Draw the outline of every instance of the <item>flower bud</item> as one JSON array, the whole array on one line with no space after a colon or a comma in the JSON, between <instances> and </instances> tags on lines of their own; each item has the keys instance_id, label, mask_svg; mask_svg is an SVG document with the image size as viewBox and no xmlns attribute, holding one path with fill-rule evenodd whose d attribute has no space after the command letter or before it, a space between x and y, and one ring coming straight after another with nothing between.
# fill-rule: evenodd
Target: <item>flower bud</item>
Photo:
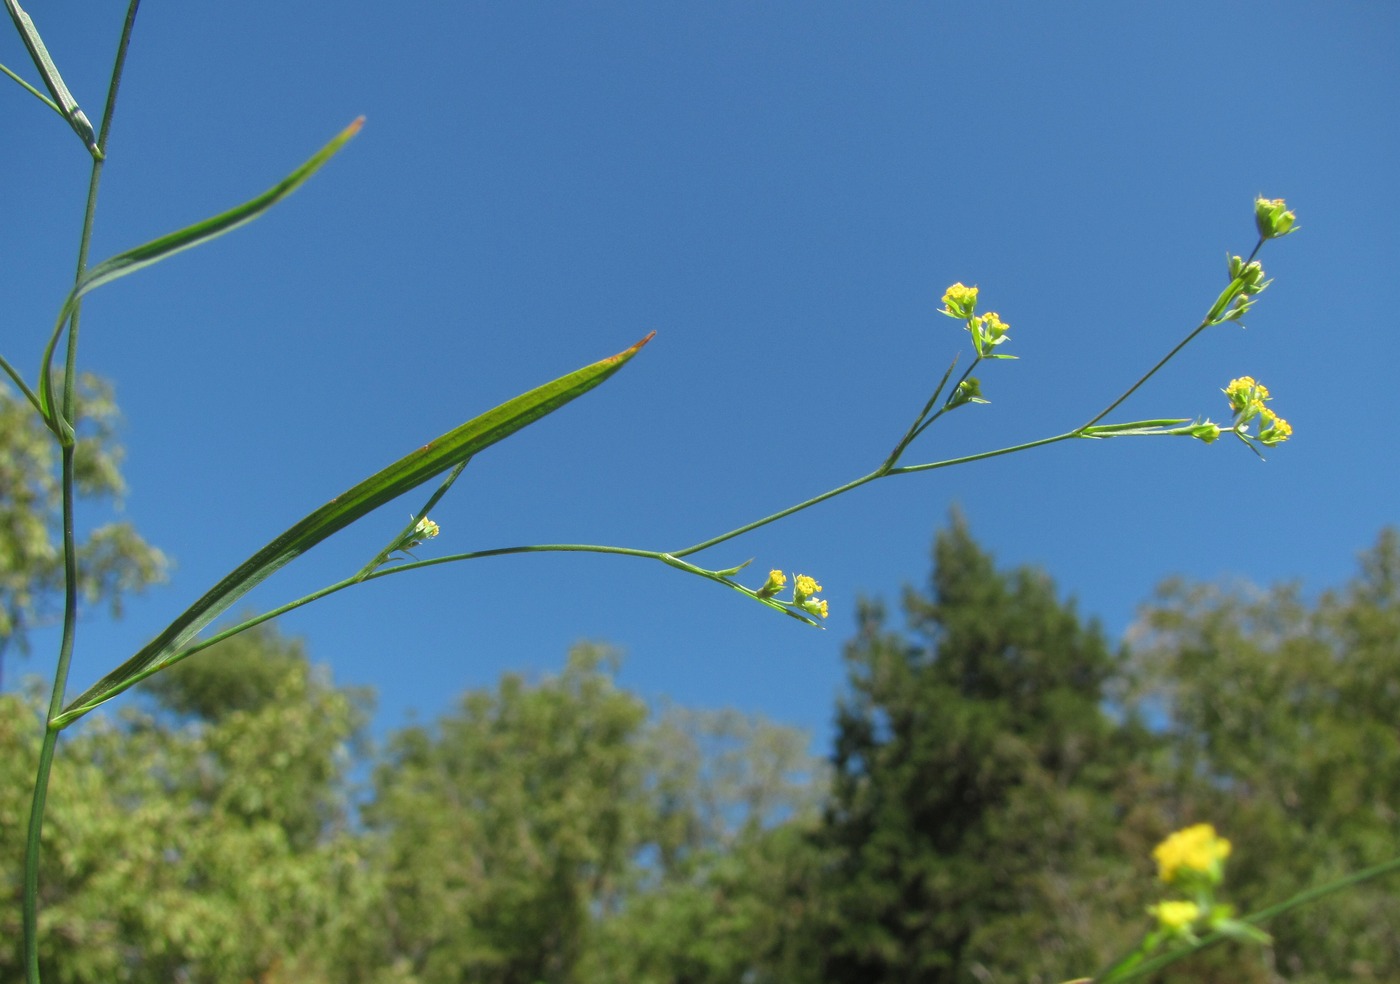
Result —
<instances>
[{"instance_id":1,"label":"flower bud","mask_svg":"<svg viewBox=\"0 0 1400 984\"><path fill-rule=\"evenodd\" d=\"M1283 199L1267 199L1260 197L1255 200L1255 211L1256 225L1261 239L1265 240L1282 237L1295 230L1296 214L1288 210Z\"/></svg>"}]
</instances>

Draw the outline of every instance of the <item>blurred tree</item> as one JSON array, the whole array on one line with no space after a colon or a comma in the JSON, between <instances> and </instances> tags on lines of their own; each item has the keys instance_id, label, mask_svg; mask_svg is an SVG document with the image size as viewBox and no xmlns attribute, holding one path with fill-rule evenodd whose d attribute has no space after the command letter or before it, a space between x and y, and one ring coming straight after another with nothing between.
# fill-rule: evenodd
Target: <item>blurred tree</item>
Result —
<instances>
[{"instance_id":1,"label":"blurred tree","mask_svg":"<svg viewBox=\"0 0 1400 984\"><path fill-rule=\"evenodd\" d=\"M98 715L67 740L54 775L44 836L41 931L43 977L50 982L246 982L284 972L299 981L385 981L357 975L375 941L368 937L382 902L381 882L367 863L364 841L346 825L349 755L365 717L363 694L335 688L307 663L298 646L263 628L212 648L172 669L163 690L182 711L190 711L188 695L211 692L203 673L220 678L225 656L268 683L262 700L207 717L128 709L116 720ZM37 703L9 694L0 699L0 857L6 901L0 911L0 980L22 980L19 950L19 864L37 747Z\"/></svg>"},{"instance_id":2,"label":"blurred tree","mask_svg":"<svg viewBox=\"0 0 1400 984\"><path fill-rule=\"evenodd\" d=\"M1000 574L957 516L936 538L931 593L906 592L904 607L914 641L884 629L879 605L863 605L858 636L847 648L851 691L838 707L834 788L822 831L826 908L817 927L825 982L1055 982L1093 972L1142 929L1138 898L1123 896L1125 861L1119 839L1123 804L1114 796L1127 775L1133 749L1147 741L1143 730L1106 714L1104 688L1118 664L1096 625L1082 623L1071 604L1061 603L1048 576L1031 568Z\"/></svg>"},{"instance_id":3,"label":"blurred tree","mask_svg":"<svg viewBox=\"0 0 1400 984\"><path fill-rule=\"evenodd\" d=\"M1400 545L1400 534L1391 528L1362 559L1360 575L1340 590L1326 592L1310 607L1293 584L1265 591L1245 585L1225 586L1168 582L1135 630L1133 700L1161 723L1167 742L1160 770L1163 785L1153 807L1165 829L1200 820L1213 821L1236 846L1228 865L1229 894L1245 911L1283 900L1297 892L1400 854ZM1394 878L1348 891L1278 919L1268 927L1275 937L1268 978L1308 984L1336 981L1395 981L1400 960L1400 899ZM1186 966L1173 981L1198 980Z\"/></svg>"},{"instance_id":4,"label":"blurred tree","mask_svg":"<svg viewBox=\"0 0 1400 984\"><path fill-rule=\"evenodd\" d=\"M61 609L64 582L61 531L61 486L58 475L58 448L31 406L0 382L0 669L9 647L27 653L29 632L54 618ZM98 525L79 540L79 597L88 604L106 603L116 616L120 615L123 596L164 580L167 562L163 554L143 541L127 522ZM119 470L123 452L114 435L119 416L109 383L84 373L78 385L79 439L75 456L75 494L91 502L118 501L125 489Z\"/></svg>"},{"instance_id":5,"label":"blurred tree","mask_svg":"<svg viewBox=\"0 0 1400 984\"><path fill-rule=\"evenodd\" d=\"M690 984L781 981L798 984L807 942L803 934L804 918L815 894L815 856L807 839L826 790L825 769L807 750L810 738L798 730L734 711L698 711L672 707L650 724L639 742L646 779L638 850L627 892L599 923L577 979L598 984Z\"/></svg>"},{"instance_id":6,"label":"blurred tree","mask_svg":"<svg viewBox=\"0 0 1400 984\"><path fill-rule=\"evenodd\" d=\"M563 674L532 685L516 674L503 677L497 690L468 692L457 710L431 728L411 727L395 735L376 775L376 799L363 810L368 825L384 837L389 899L381 918L391 936L390 949L423 984L470 981L522 984L571 981L587 942L595 908L612 905L627 870L643 803L634 745L647 713L641 700L616 688L610 667L615 658L599 647L581 646L572 651Z\"/></svg>"},{"instance_id":7,"label":"blurred tree","mask_svg":"<svg viewBox=\"0 0 1400 984\"><path fill-rule=\"evenodd\" d=\"M600 647L580 646L571 653L563 674L532 684L508 674L494 691L474 691L432 728L409 728L394 736L376 777L377 797L363 812L380 842L391 893L382 919L390 934L383 961L421 984L464 981L533 984L537 981L613 984L742 980L784 950L789 911L776 904L790 869L782 824L812 815L817 797L805 735L732 712L696 712L673 708L649 723L644 703L614 684L616 657Z\"/></svg>"}]
</instances>

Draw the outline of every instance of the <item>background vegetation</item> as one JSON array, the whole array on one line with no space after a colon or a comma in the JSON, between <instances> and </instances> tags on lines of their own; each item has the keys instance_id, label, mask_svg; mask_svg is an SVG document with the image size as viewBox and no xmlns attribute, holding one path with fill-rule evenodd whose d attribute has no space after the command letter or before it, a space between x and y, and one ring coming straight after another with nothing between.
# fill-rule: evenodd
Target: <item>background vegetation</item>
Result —
<instances>
[{"instance_id":1,"label":"background vegetation","mask_svg":"<svg viewBox=\"0 0 1400 984\"><path fill-rule=\"evenodd\" d=\"M53 781L45 843L41 933L45 980L57 982L636 982L1051 982L1093 972L1137 940L1155 894L1149 850L1170 829L1207 819L1235 842L1227 892L1244 912L1398 853L1400 535L1383 531L1351 581L1311 600L1294 587L1168 583L1146 605L1130 645L1115 649L1039 569L1000 570L957 515L936 539L929 583L905 592L899 627L877 599L864 603L846 653L848 680L828 761L811 757L806 736L782 725L729 712L651 707L615 682L620 658L603 646L578 645L557 674L533 679L515 675L463 696L440 720L399 730L377 747L365 739L372 694L337 686L297 641L261 626L148 681L144 703L88 722L66 741ZM1387 981L1400 979L1400 909L1391 884L1368 884L1277 920L1271 949L1221 947L1170 970L1162 981ZM8 693L0 707L0 980L20 978L19 868L41 708L35 697ZM0 526L32 529L26 554L7 546L3 642L20 643L53 589L43 540L54 506L42 493L15 482L0 487ZM32 451L23 427L0 431L0 472L14 474ZM119 448L103 433L104 478L84 487L93 496L119 490ZM159 575L159 555L127 530L111 549L145 560L146 579ZM107 578L90 590L110 602L140 584Z\"/></svg>"}]
</instances>

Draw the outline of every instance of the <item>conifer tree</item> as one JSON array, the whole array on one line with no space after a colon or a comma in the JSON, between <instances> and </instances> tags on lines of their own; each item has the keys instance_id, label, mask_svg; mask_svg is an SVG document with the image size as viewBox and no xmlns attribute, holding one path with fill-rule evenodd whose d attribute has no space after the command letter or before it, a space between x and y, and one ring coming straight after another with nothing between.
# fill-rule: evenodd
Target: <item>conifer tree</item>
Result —
<instances>
[{"instance_id":1,"label":"conifer tree","mask_svg":"<svg viewBox=\"0 0 1400 984\"><path fill-rule=\"evenodd\" d=\"M1117 662L1096 625L1084 623L1043 572L1027 568L1001 574L957 515L936 540L930 593L905 592L909 635L885 630L883 610L873 603L863 606L859 636L847 647L851 691L838 707L834 790L820 838L828 856L827 910L822 934L822 980L861 982L1048 981L1069 979L1097 966L1119 944L1111 888L1125 863L1113 845L1117 811L1113 795L1133 728L1115 723L1104 710L1105 685Z\"/></svg>"}]
</instances>

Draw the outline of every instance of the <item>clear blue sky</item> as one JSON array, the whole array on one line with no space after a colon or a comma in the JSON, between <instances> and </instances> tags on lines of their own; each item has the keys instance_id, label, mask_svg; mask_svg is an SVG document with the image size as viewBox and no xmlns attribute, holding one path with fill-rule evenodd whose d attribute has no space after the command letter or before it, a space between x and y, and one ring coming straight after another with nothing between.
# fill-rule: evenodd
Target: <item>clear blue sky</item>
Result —
<instances>
[{"instance_id":1,"label":"clear blue sky","mask_svg":"<svg viewBox=\"0 0 1400 984\"><path fill-rule=\"evenodd\" d=\"M221 210L262 191L361 113L365 131L308 186L255 225L94 294L85 307L82 364L115 380L127 423L127 517L179 563L170 584L133 605L121 624L87 623L72 678L80 689L133 651L215 580L303 514L408 450L520 391L621 349L653 329L657 339L610 383L476 459L436 517L445 532L419 556L523 543L579 541L675 550L864 474L888 452L967 335L934 311L948 283L971 282L1011 326L1013 361L980 373L992 405L959 411L924 437L908 461L945 457L1057 434L1091 416L1193 326L1224 283L1225 255L1251 248L1253 196L1287 197L1303 229L1262 254L1274 283L1242 329L1212 330L1115 417L1229 416L1219 390L1234 375L1263 379L1297 436L1263 464L1236 442L1083 442L868 487L702 556L716 568L744 561L817 575L834 610L825 631L811 630L717 587L652 564L608 557L552 556L479 561L381 581L284 619L341 681L378 688L381 728L444 710L454 695L511 669L549 672L576 640L607 641L625 650L624 685L695 706L734 705L826 734L858 596L887 598L927 579L930 538L955 503L1002 564L1040 564L1117 638L1163 576L1301 581L1309 591L1341 582L1397 509L1395 271L1400 267L1394 185L1400 159L1400 5L1373 2L572 4L306 3L145 4L138 22L103 183L94 260ZM69 278L88 164L70 131L8 81L0 89L5 305L0 350L30 375ZM124 4L36 0L27 4L79 99L96 117ZM302 559L250 599L268 607L352 572L421 501L412 498ZM19 41L0 31L0 61L35 77ZM43 651L18 670L50 671Z\"/></svg>"}]
</instances>

